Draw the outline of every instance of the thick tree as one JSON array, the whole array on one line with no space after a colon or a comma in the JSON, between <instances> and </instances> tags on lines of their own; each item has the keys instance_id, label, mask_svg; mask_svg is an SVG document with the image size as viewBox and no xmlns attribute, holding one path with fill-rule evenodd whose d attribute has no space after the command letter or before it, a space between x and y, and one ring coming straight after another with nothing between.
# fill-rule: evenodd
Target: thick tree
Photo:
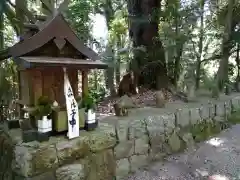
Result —
<instances>
[{"instance_id":1,"label":"thick tree","mask_svg":"<svg viewBox=\"0 0 240 180\"><path fill-rule=\"evenodd\" d=\"M135 82L138 86L146 86L150 88L159 89L165 87L167 87L168 83L167 73L164 48L158 34L159 28L158 29L159 19L159 15L161 7L161 0L128 0L129 26L129 34L131 38L133 43L134 52L134 57L131 63L130 67L133 71L136 79Z\"/></svg>"}]
</instances>

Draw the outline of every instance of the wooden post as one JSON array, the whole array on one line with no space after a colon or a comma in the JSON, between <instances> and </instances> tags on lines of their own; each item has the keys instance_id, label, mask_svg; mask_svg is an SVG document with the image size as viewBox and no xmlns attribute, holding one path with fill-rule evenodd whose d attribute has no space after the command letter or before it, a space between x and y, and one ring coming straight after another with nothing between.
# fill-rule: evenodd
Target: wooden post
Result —
<instances>
[{"instance_id":1,"label":"wooden post","mask_svg":"<svg viewBox=\"0 0 240 180\"><path fill-rule=\"evenodd\" d=\"M88 94L88 70L81 70L82 74L82 97L83 97Z\"/></svg>"}]
</instances>

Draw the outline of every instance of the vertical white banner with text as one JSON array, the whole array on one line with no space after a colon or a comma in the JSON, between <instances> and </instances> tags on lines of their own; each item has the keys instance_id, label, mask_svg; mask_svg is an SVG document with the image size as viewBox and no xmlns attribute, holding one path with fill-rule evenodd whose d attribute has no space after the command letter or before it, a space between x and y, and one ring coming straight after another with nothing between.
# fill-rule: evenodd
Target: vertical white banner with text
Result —
<instances>
[{"instance_id":1,"label":"vertical white banner with text","mask_svg":"<svg viewBox=\"0 0 240 180\"><path fill-rule=\"evenodd\" d=\"M66 70L66 68L63 68L64 74L64 92L66 101L66 105L68 121L68 135L69 139L71 139L79 136L79 119L78 106L76 100L75 100L71 85L69 81L68 76Z\"/></svg>"}]
</instances>

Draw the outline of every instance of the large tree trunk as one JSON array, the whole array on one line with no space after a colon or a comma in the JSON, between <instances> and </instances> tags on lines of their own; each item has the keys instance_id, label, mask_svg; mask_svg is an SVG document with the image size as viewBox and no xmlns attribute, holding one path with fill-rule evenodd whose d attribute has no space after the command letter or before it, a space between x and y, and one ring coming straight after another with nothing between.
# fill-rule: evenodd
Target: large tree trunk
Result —
<instances>
[{"instance_id":1,"label":"large tree trunk","mask_svg":"<svg viewBox=\"0 0 240 180\"><path fill-rule=\"evenodd\" d=\"M0 13L0 50L3 50L4 46L4 37L3 33L4 25L4 17L2 13Z\"/></svg>"},{"instance_id":2,"label":"large tree trunk","mask_svg":"<svg viewBox=\"0 0 240 180\"><path fill-rule=\"evenodd\" d=\"M18 32L20 34L16 34L19 35L17 36L22 35L24 28L24 23L26 19L25 14L22 9L22 7L27 7L27 1L25 0L17 0L15 1L16 7L16 16L18 20L18 29L19 27Z\"/></svg>"},{"instance_id":3,"label":"large tree trunk","mask_svg":"<svg viewBox=\"0 0 240 180\"><path fill-rule=\"evenodd\" d=\"M229 0L228 5L228 9L225 21L225 27L222 42L221 52L222 56L217 74L217 81L219 90L221 91L224 89L225 85L228 81L228 61L230 53L229 54L231 43L230 45L230 40L232 29L233 8L234 6L235 0Z\"/></svg>"},{"instance_id":4,"label":"large tree trunk","mask_svg":"<svg viewBox=\"0 0 240 180\"><path fill-rule=\"evenodd\" d=\"M116 95L116 92L114 82L114 67L110 66L106 71L105 76L106 84L106 88L110 91L110 95L112 96ZM110 24L114 17L114 13L111 0L106 0L106 1L103 7L103 15L105 16L106 22L106 24L109 31L110 29Z\"/></svg>"},{"instance_id":5,"label":"large tree trunk","mask_svg":"<svg viewBox=\"0 0 240 180\"><path fill-rule=\"evenodd\" d=\"M238 42L237 45L237 49L235 61L237 65L237 75L235 84L237 92L238 91L239 93L240 89L239 85L240 79L240 60L239 56L240 50L240 45Z\"/></svg>"},{"instance_id":6,"label":"large tree trunk","mask_svg":"<svg viewBox=\"0 0 240 180\"><path fill-rule=\"evenodd\" d=\"M179 5L177 6L176 4L175 11L176 11L175 14L176 14L174 24L175 22L175 30L176 40L175 40L176 42L175 51L174 66L173 70L174 72L173 80L173 84L177 89L177 83L179 79L180 73L180 62L182 54L183 48L183 44L184 44L182 40L179 37L179 20L180 18L178 13Z\"/></svg>"},{"instance_id":7,"label":"large tree trunk","mask_svg":"<svg viewBox=\"0 0 240 180\"><path fill-rule=\"evenodd\" d=\"M132 60L130 68L133 70L136 77L136 83L139 87L141 85L156 89L167 87L168 83L167 73L164 48L161 41L159 40L158 29L159 18L157 10L159 11L161 7L161 0L128 0L129 24L129 33L131 38L132 38L134 50L134 59ZM138 47L144 47L145 50L142 50Z\"/></svg>"},{"instance_id":8,"label":"large tree trunk","mask_svg":"<svg viewBox=\"0 0 240 180\"><path fill-rule=\"evenodd\" d=\"M198 50L197 59L196 76L196 89L199 89L200 84L201 68L201 58L203 51L203 44L204 28L204 10L205 0L201 0L200 3L200 14L201 12L200 19L200 30L199 37Z\"/></svg>"},{"instance_id":9,"label":"large tree trunk","mask_svg":"<svg viewBox=\"0 0 240 180\"><path fill-rule=\"evenodd\" d=\"M120 83L121 78L121 74L120 69L121 61L120 57L119 52L117 52L116 61L115 74L115 78L116 86L118 87ZM117 49L121 49L119 48L123 47L123 38L121 36L117 36L117 41L116 46L117 44Z\"/></svg>"}]
</instances>

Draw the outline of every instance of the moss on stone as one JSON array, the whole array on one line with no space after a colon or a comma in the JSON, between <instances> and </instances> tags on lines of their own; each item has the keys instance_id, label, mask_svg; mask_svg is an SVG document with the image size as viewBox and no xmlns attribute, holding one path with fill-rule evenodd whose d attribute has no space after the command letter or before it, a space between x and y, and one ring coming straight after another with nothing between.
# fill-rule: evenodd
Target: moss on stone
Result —
<instances>
[{"instance_id":1,"label":"moss on stone","mask_svg":"<svg viewBox=\"0 0 240 180\"><path fill-rule=\"evenodd\" d=\"M240 109L238 110L232 114L228 117L228 122L230 122L232 124L236 124L240 123Z\"/></svg>"},{"instance_id":2,"label":"moss on stone","mask_svg":"<svg viewBox=\"0 0 240 180\"><path fill-rule=\"evenodd\" d=\"M212 136L221 132L221 130L226 129L228 127L229 127L227 122L223 122L211 120L205 120L191 126L191 130L190 131L192 134L195 141L198 142L203 141L207 139Z\"/></svg>"}]
</instances>

